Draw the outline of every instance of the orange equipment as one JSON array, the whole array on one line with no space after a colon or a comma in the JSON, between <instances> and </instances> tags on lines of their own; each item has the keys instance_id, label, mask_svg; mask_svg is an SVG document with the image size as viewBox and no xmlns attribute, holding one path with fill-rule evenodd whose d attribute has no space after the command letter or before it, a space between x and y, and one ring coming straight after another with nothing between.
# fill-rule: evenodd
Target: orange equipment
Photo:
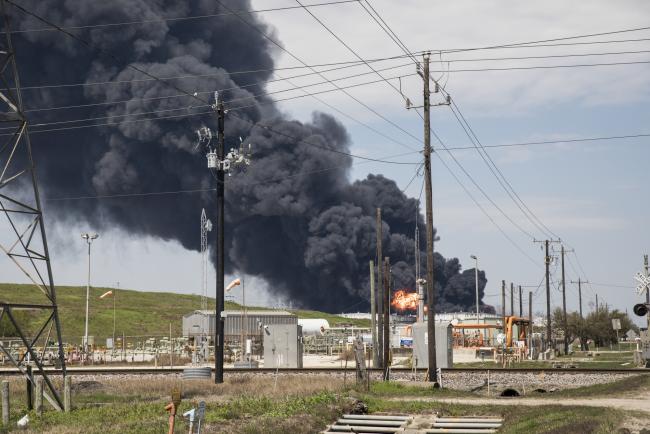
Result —
<instances>
[{"instance_id":1,"label":"orange equipment","mask_svg":"<svg viewBox=\"0 0 650 434\"><path fill-rule=\"evenodd\" d=\"M512 347L513 339L513 326L518 326L519 335L518 340L526 341L527 334L526 332L530 324L530 319L513 316L505 316L506 326L506 347Z\"/></svg>"}]
</instances>

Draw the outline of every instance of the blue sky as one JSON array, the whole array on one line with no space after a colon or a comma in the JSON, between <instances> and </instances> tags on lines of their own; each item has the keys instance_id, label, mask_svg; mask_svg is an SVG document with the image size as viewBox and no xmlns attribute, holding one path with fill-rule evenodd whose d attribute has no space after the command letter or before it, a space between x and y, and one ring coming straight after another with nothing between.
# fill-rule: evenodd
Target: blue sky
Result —
<instances>
[{"instance_id":1,"label":"blue sky","mask_svg":"<svg viewBox=\"0 0 650 434\"><path fill-rule=\"evenodd\" d=\"M650 210L647 197L649 149L647 138L488 149L488 153L521 198L550 229L576 250L567 263L567 280L588 279L595 284L585 286L583 310L587 311L596 291L602 301L622 310L630 309L639 298L633 288L632 274L641 269L643 254L650 250L650 235L645 223ZM516 71L462 72L443 74L442 81L485 146L522 142L650 133L650 68L648 64ZM648 26L650 3L641 0L618 2L599 1L581 2L549 1L541 3L465 1L451 2L372 0L374 7L411 50L485 46L611 31ZM513 247L476 206L437 159L433 158L434 216L441 240L436 246L445 257L459 257L466 268L471 268L470 254L476 254L488 277L487 302L497 304L501 279L523 285L538 285L543 275L543 252L529 237L522 234L489 203L452 162L444 151L441 156L496 222L536 264ZM124 288L198 293L200 282L198 253L188 252L175 243L151 239L134 239L118 231L104 234L97 240L95 283L112 287L118 280ZM578 54L650 50L650 41L609 44L477 51L433 56L432 69L465 69L650 61L650 53L548 59L475 61L482 58ZM398 145L341 116L309 97L279 103L281 108L296 119L309 120L314 109L332 113L348 128L354 153L378 158L420 148L421 144L385 122L337 91L319 97L407 146ZM287 49L312 64L356 59L303 10L262 13ZM402 54L357 3L314 8L313 12L364 58L374 58ZM57 283L84 284L84 248L78 234L86 229L83 222L72 221L48 227ZM422 137L422 122L385 82L354 88L350 92L417 137ZM512 219L539 239L543 238L511 201L474 150L452 151L471 176ZM447 106L432 110L432 126L449 147L471 145ZM354 165L350 179L364 178L368 173L384 173L405 188L415 172L413 167L373 164ZM262 281L248 277L249 296L257 302L272 305L284 301L268 294ZM421 80L413 76L402 79L402 90L417 105L421 94ZM582 39L578 41L650 38L650 30ZM255 10L297 4L289 0L253 0ZM417 176L405 192L414 198L419 195L423 178ZM576 285L568 285L568 308L577 309ZM277 66L292 66L296 62L280 51L276 52ZM5 280L22 280L14 270L0 263ZM366 71L363 66L327 75L331 78ZM414 66L386 72L386 76L414 74ZM534 301L535 311L542 311L545 302L540 289ZM310 77L293 80L296 85L310 84L321 79ZM269 91L285 89L288 84L269 84ZM552 305L561 303L560 293L552 291ZM418 153L400 157L402 161L417 161ZM177 269L196 270L196 274L176 273ZM369 81L377 78L369 74L356 81ZM559 280L559 268L553 263L554 278ZM322 85L309 90L324 90L332 88ZM403 58L385 66L404 63ZM445 63L461 59L474 61ZM299 95L294 91L281 96Z\"/></svg>"}]
</instances>

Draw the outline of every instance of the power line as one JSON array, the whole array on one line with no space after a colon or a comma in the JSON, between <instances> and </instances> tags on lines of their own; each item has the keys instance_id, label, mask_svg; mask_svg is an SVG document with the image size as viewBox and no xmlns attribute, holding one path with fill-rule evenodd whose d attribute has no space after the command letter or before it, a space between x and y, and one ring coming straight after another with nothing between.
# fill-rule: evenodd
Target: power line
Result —
<instances>
[{"instance_id":1,"label":"power line","mask_svg":"<svg viewBox=\"0 0 650 434\"><path fill-rule=\"evenodd\" d=\"M474 203L488 219L510 243L524 256L532 262L535 266L540 267L536 260L535 260L522 249L496 222L494 219L483 207L476 199L462 182L442 158L439 153L434 153L443 165L469 197Z\"/></svg>"},{"instance_id":2,"label":"power line","mask_svg":"<svg viewBox=\"0 0 650 434\"><path fill-rule=\"evenodd\" d=\"M185 94L205 104L210 104L196 95L189 93L175 85L160 79L154 75L134 65L124 61L107 50L95 48L92 44L84 39L73 34L52 23L38 15L16 4L11 0L5 0L9 3L13 5L23 12L33 17L46 24L55 28L70 37L78 41L90 49L96 51L109 57L119 64L126 64L127 67L139 72L167 86ZM324 146L318 145L273 129L269 126L262 126L232 113L230 114L254 126L259 126L269 131L296 141L331 152L365 160L370 161L382 162L382 160L360 156L349 153L328 148ZM398 162L393 163L398 164Z\"/></svg>"},{"instance_id":3,"label":"power line","mask_svg":"<svg viewBox=\"0 0 650 434\"><path fill-rule=\"evenodd\" d=\"M476 200L440 156L437 152L436 155L447 169L461 186L472 200L498 229L516 248L537 266L539 266L536 261L522 250L501 228ZM501 212L512 224L529 237L534 238L509 217L486 193L478 184L451 152L449 154L457 165L465 174L475 186L491 204ZM375 21L391 38L398 46L402 50L418 65L417 59L413 56L408 48L390 28L386 22L370 4L366 2L380 19L386 28L375 18ZM446 148L440 137L431 128L431 131L443 148ZM370 11L364 7L364 9L372 18ZM422 115L416 110L421 119ZM424 78L429 80L429 77Z\"/></svg>"},{"instance_id":4,"label":"power line","mask_svg":"<svg viewBox=\"0 0 650 434\"><path fill-rule=\"evenodd\" d=\"M435 50L438 51L442 51L443 53L471 51L491 49L508 48L519 46L524 46L535 45L550 42L554 42L575 39L590 38L588 37L602 36L625 33L641 31L650 29L647 25L646 27L642 27L595 33L561 37L532 41L513 43L488 46L479 47L441 50Z\"/></svg>"},{"instance_id":5,"label":"power line","mask_svg":"<svg viewBox=\"0 0 650 434\"><path fill-rule=\"evenodd\" d=\"M615 62L605 63L583 64L557 65L553 65L547 66L541 65L526 67L514 67L492 68L462 69L434 70L429 71L433 73L470 72L487 72L510 71L532 70L543 69L541 70L552 69L564 69L571 68L594 67L615 66L649 64L650 61L632 61L628 62Z\"/></svg>"},{"instance_id":6,"label":"power line","mask_svg":"<svg viewBox=\"0 0 650 434\"><path fill-rule=\"evenodd\" d=\"M449 153L449 154L458 166L465 174L475 186L483 195L496 208L517 228L523 233L531 238L535 238L530 233L526 231L506 214L486 193L476 182L473 178L467 171L453 155L454 154ZM361 3L360 4L364 9L391 38L407 55L411 53L406 46L390 27L377 11L366 1L375 14L378 16L381 21L381 23L375 18L365 6ZM433 135L435 136L443 148L447 148L446 147L438 135L432 130ZM417 65L418 63L416 59L412 55L410 56ZM450 169L445 162L445 167L453 174ZM492 221L496 225L495 221L490 217L489 217ZM506 236L511 242L513 241L510 238ZM478 202L474 200L474 201L478 206ZM421 118L423 116L418 112ZM444 162L438 155L440 160ZM464 186L462 187L468 192ZM519 250L523 252L517 245ZM429 80L429 77L424 78ZM505 234L499 227L502 233ZM489 216L486 212L485 214ZM454 177L459 181L455 176Z\"/></svg>"},{"instance_id":7,"label":"power line","mask_svg":"<svg viewBox=\"0 0 650 434\"><path fill-rule=\"evenodd\" d=\"M342 90L345 94L356 102L364 107L380 118L414 139L420 144L420 140L415 136L397 124L378 112L367 104L363 102L345 90ZM304 61L296 56L272 38L238 14L235 14L239 19L241 21L259 33L268 40L301 64L307 65ZM220 0L216 0L217 3L227 10L231 10ZM328 80L325 76L320 73L319 74L323 79ZM331 83L333 86L338 87L335 83ZM311 69L315 72L312 67ZM409 148L413 150L410 146Z\"/></svg>"},{"instance_id":8,"label":"power line","mask_svg":"<svg viewBox=\"0 0 650 434\"><path fill-rule=\"evenodd\" d=\"M302 74L277 80L268 80L267 83L314 75L321 73L356 67L371 63L375 63L412 57L414 54L410 54L378 58L374 58L351 61L344 61L298 66L279 67L270 69L262 69L226 71L229 76L253 74L263 72L273 72L278 71L327 67L336 66L334 68ZM459 59L444 60L444 62L470 62L516 60L578 57L612 55L641 54L650 52L650 50L640 50L636 51L596 53L586 53L540 56L509 57L499 58ZM139 78L141 79L118 80L110 80L98 82L89 82L46 84L26 86L20 89L31 90L53 89L72 87L84 87L129 84L141 82L157 81L151 78ZM159 77L160 80L179 80L220 76L224 72L218 72L207 74L188 74L173 76ZM247 85L241 85L240 88L258 85L254 83ZM449 72L464 72L469 70L452 70ZM469 71L483 71L487 69L473 69ZM587 64L582 66L591 66ZM422 52L414 52L417 54Z\"/></svg>"},{"instance_id":9,"label":"power line","mask_svg":"<svg viewBox=\"0 0 650 434\"><path fill-rule=\"evenodd\" d=\"M420 169L421 169L423 163L421 163L421 164L417 166L414 173L412 177L407 184L401 191L404 194L408 188L409 188L412 183L420 173Z\"/></svg>"},{"instance_id":10,"label":"power line","mask_svg":"<svg viewBox=\"0 0 650 434\"><path fill-rule=\"evenodd\" d=\"M367 62L353 49L340 37L333 31L309 9L303 6L303 9L322 27L330 34L341 44L361 61L363 61L367 67L375 73L401 96L404 97L401 91L393 84L385 78ZM295 0L298 4L302 6L301 0Z\"/></svg>"},{"instance_id":11,"label":"power line","mask_svg":"<svg viewBox=\"0 0 650 434\"><path fill-rule=\"evenodd\" d=\"M311 72L277 80L268 80L267 83L321 74L321 73L356 67L364 65L366 63L358 61L345 61L315 64L306 64L302 66L279 67L270 69L261 69L245 70L225 71L230 76L252 74L262 72L273 72L286 70L307 69L311 69ZM109 85L128 84L152 81L169 80L177 80L214 77L223 75L223 72L217 72L206 74L187 74L172 76L158 77L158 79L148 78L140 78L125 80L111 80L96 82L85 82L33 85L24 87L28 90L37 90L55 88L78 87L100 86ZM376 63L391 60L397 60L405 58L407 56L391 56L389 57L368 59L364 62L371 63ZM314 69L322 67L334 67L318 71ZM250 85L240 85L239 88L252 86Z\"/></svg>"},{"instance_id":12,"label":"power line","mask_svg":"<svg viewBox=\"0 0 650 434\"><path fill-rule=\"evenodd\" d=\"M640 134L635 134L615 136L610 136L592 137L557 140L540 141L530 142L522 142L505 144L491 145L483 145L483 148L493 148L516 147L521 147L538 145L570 143L578 142L597 141L601 141L621 139L626 139L650 137L650 134L646 133L638 133ZM445 150L462 150L475 149L475 146L459 146L455 147L449 147Z\"/></svg>"},{"instance_id":13,"label":"power line","mask_svg":"<svg viewBox=\"0 0 650 434\"><path fill-rule=\"evenodd\" d=\"M624 62L593 64L522 67L498 68L473 69L435 71L430 72L474 72L497 71L544 69L581 67L596 66L610 66L640 64L649 64L650 61L640 61L638 62ZM137 100L143 101L148 100L156 100L183 97L189 95L186 93L173 95L143 98L134 98L127 100L84 104L58 107L30 109L25 112L30 112L82 108L103 105L111 105L125 103ZM325 84L333 84L333 82L371 74L367 72L352 75L335 79L327 79L323 82L319 82L302 86L294 86L294 88L270 92L265 92L241 99L250 99L260 96L288 92L293 90ZM409 65L401 64L402 65L388 67L377 70L373 69L373 73L404 67ZM240 86L224 89L225 90L230 90L254 86L258 83ZM379 74L383 81L387 82L393 87L395 86L387 81L390 79L400 78L404 76L388 78L385 78ZM58 86L52 85L37 87L33 87L30 89L43 88L52 88ZM196 95L213 93L215 91L202 91L200 92L195 92ZM307 75L320 74L320 71L312 74L304 74L295 77L301 77ZM289 82L290 77L272 81L280 81L285 80ZM335 90L342 91L346 86ZM374 81L367 84L372 84L379 81ZM408 133L407 134L415 138L412 134ZM397 91L403 96L403 94L398 90Z\"/></svg>"},{"instance_id":14,"label":"power line","mask_svg":"<svg viewBox=\"0 0 650 434\"><path fill-rule=\"evenodd\" d=\"M618 284L604 283L600 283L592 282L591 284L593 285L607 287L621 288L628 289L635 289L635 286L622 285Z\"/></svg>"},{"instance_id":15,"label":"power line","mask_svg":"<svg viewBox=\"0 0 650 434\"><path fill-rule=\"evenodd\" d=\"M531 56L498 57L494 58L480 58L458 59L444 59L443 62L447 63L470 62L497 61L524 60L550 59L559 58L583 57L600 56L619 55L642 54L650 53L650 50L637 50L633 51L604 52L598 53L577 53L553 55Z\"/></svg>"},{"instance_id":16,"label":"power line","mask_svg":"<svg viewBox=\"0 0 650 434\"><path fill-rule=\"evenodd\" d=\"M177 108L165 109L139 113L128 113L72 120L60 121L56 121L45 123L32 124L32 127L36 127L60 124L79 122L91 120L109 119L117 117L121 117L150 114L194 108L210 107L209 103L196 106L185 106ZM319 82L302 86L293 87L295 88L269 92L263 92L249 96L237 98L227 101L229 103L257 98L261 96L267 96L321 85L327 82ZM366 72L331 80L334 81L340 81L371 74ZM376 81L364 82L342 87L344 89L358 87L379 82L375 80ZM384 69L384 70L395 69L410 65L410 63L406 65L401 65ZM325 93L333 91L337 91L340 89L333 89L320 92L319 93ZM315 93L301 96L301 97L314 95ZM216 90L220 93L225 90ZM262 102L256 102L256 104L262 104ZM214 93L213 92L201 92L204 93ZM393 79L399 77L390 77ZM233 109L239 109L238 106Z\"/></svg>"},{"instance_id":17,"label":"power line","mask_svg":"<svg viewBox=\"0 0 650 434\"><path fill-rule=\"evenodd\" d=\"M555 47L593 45L608 44L629 43L650 41L650 38L637 38L633 39L614 40L598 41L573 42L569 43L546 44L524 45L520 45L508 46L508 45L492 47L472 47L456 49L432 49L428 51L444 54L455 52L474 51L497 49L508 49L531 48L542 48Z\"/></svg>"},{"instance_id":18,"label":"power line","mask_svg":"<svg viewBox=\"0 0 650 434\"><path fill-rule=\"evenodd\" d=\"M80 30L102 28L117 27L141 24L179 22L191 20L196 20L213 18L233 15L233 12L220 13L182 17L163 18L112 23L107 23L91 25L77 26L66 26L61 28L67 30ZM301 8L298 6L288 6L267 9L251 10L239 10L238 13L246 13L250 14L290 10ZM336 0L336 1L308 4L305 7L315 7L328 6L356 2L360 0ZM29 33L51 31L55 29L49 28L33 28L29 29L16 30L9 32L12 34ZM0 32L3 34L7 32Z\"/></svg>"},{"instance_id":19,"label":"power line","mask_svg":"<svg viewBox=\"0 0 650 434\"><path fill-rule=\"evenodd\" d=\"M548 229L525 203L514 189L511 184L506 178L503 173L498 167L494 161L484 148L481 142L469 123L460 110L455 101L452 101L451 109L456 119L461 126L465 133L473 144L484 162L488 167L506 193L511 199L527 219L539 230L543 233L546 231L550 232Z\"/></svg>"},{"instance_id":20,"label":"power line","mask_svg":"<svg viewBox=\"0 0 650 434\"><path fill-rule=\"evenodd\" d=\"M190 189L153 192L135 193L125 193L105 195L93 195L47 198L43 200L47 201L66 201L89 200L96 200L122 198L132 198L160 196L209 192L216 191L215 187L210 188ZM373 161L364 161L350 164L332 166L327 168L319 169L311 171L297 173L280 177L274 177L264 180L256 182L243 182L242 186L251 186L260 185L292 178L299 176L309 175L344 168L352 166L371 163ZM411 154L413 152L391 155L383 158L394 158ZM422 163L411 163L420 165Z\"/></svg>"}]
</instances>

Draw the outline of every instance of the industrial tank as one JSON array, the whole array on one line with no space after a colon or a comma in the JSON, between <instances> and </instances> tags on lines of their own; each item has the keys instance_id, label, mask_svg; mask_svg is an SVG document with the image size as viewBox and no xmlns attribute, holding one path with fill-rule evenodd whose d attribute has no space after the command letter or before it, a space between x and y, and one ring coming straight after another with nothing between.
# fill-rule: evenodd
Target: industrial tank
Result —
<instances>
[{"instance_id":1,"label":"industrial tank","mask_svg":"<svg viewBox=\"0 0 650 434\"><path fill-rule=\"evenodd\" d=\"M303 336L312 335L318 335L323 333L330 328L328 321L325 319L298 319L298 325L302 326L302 330Z\"/></svg>"}]
</instances>

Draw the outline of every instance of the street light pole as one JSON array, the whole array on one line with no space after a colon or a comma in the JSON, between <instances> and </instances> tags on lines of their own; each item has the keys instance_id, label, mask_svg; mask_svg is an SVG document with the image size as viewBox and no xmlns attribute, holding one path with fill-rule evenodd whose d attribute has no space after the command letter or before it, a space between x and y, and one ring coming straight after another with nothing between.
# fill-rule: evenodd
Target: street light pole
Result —
<instances>
[{"instance_id":1,"label":"street light pole","mask_svg":"<svg viewBox=\"0 0 650 434\"><path fill-rule=\"evenodd\" d=\"M87 252L88 257L87 280L86 302L85 313L85 327L83 348L85 357L87 361L88 349L89 315L90 282L91 262L91 245L93 240L97 239L99 235L95 233L93 234L84 233L80 236L86 241L88 248Z\"/></svg>"},{"instance_id":2,"label":"street light pole","mask_svg":"<svg viewBox=\"0 0 650 434\"><path fill-rule=\"evenodd\" d=\"M478 273L478 260L477 256L473 255L469 256L475 260L475 282L476 302L476 306L477 324L480 322L479 317L479 294Z\"/></svg>"},{"instance_id":3,"label":"street light pole","mask_svg":"<svg viewBox=\"0 0 650 434\"><path fill-rule=\"evenodd\" d=\"M113 353L115 349L115 345L116 321L116 301L117 293L120 287L120 284L118 280L117 285L117 287L114 294L113 295Z\"/></svg>"}]
</instances>

